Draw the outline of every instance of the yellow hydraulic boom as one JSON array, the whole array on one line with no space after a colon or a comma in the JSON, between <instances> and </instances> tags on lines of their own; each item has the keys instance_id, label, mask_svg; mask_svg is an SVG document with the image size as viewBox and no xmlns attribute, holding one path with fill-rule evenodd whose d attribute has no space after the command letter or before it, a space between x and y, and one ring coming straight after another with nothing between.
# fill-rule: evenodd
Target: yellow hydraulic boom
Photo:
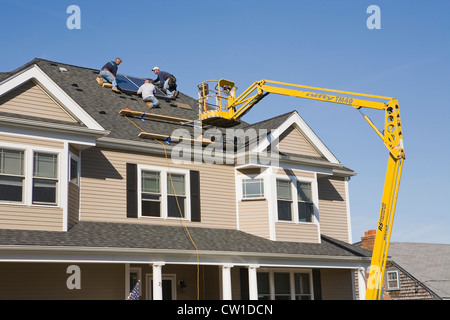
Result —
<instances>
[{"instance_id":1,"label":"yellow hydraulic boom","mask_svg":"<svg viewBox=\"0 0 450 320\"><path fill-rule=\"evenodd\" d=\"M367 285L366 300L373 300L381 298L382 287L397 198L403 164L405 158L400 115L398 101L394 98L335 90L264 80L255 82L240 95L235 97L236 88L233 82L223 79L216 81L206 81L199 84L199 103L201 110L200 119L203 123L224 127L230 127L240 123L240 118L269 93L274 93L289 96L347 105L351 106L360 111L364 118L383 141L389 152L388 162L375 241ZM361 108L383 110L385 114L384 132L380 132L368 117L361 112Z\"/></svg>"}]
</instances>

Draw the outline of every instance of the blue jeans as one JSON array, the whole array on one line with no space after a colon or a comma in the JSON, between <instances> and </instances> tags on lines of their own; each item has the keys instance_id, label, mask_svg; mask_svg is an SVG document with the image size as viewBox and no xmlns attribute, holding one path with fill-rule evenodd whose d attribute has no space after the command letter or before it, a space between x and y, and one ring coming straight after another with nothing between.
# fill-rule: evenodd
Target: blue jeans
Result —
<instances>
[{"instance_id":1,"label":"blue jeans","mask_svg":"<svg viewBox=\"0 0 450 320\"><path fill-rule=\"evenodd\" d=\"M153 96L149 96L144 99L143 98L144 102L150 102L152 103L152 107L159 107L159 103L160 104L157 98Z\"/></svg>"},{"instance_id":2,"label":"blue jeans","mask_svg":"<svg viewBox=\"0 0 450 320\"><path fill-rule=\"evenodd\" d=\"M169 83L168 85L169 79L167 79L164 83L163 87L166 91L166 95L170 98L172 98L175 92L175 90L173 91L169 91Z\"/></svg>"},{"instance_id":3,"label":"blue jeans","mask_svg":"<svg viewBox=\"0 0 450 320\"><path fill-rule=\"evenodd\" d=\"M112 83L112 87L117 89L117 83L116 79L113 74L109 71L107 71L101 70L100 73L104 80L109 81L107 82Z\"/></svg>"}]
</instances>

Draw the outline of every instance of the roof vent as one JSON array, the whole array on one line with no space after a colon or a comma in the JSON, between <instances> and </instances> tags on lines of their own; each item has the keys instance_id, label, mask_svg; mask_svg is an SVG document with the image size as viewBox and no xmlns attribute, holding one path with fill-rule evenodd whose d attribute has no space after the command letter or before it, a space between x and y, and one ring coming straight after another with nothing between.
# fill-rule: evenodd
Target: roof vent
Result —
<instances>
[{"instance_id":1,"label":"roof vent","mask_svg":"<svg viewBox=\"0 0 450 320\"><path fill-rule=\"evenodd\" d=\"M62 73L67 72L69 71L67 69L63 67L59 67L60 72L64 72Z\"/></svg>"}]
</instances>

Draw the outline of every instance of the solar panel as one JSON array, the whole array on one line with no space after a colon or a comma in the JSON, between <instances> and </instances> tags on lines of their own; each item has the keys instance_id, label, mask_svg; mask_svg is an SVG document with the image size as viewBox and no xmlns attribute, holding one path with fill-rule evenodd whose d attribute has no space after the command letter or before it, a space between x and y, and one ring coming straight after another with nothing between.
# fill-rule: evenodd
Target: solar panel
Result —
<instances>
[{"instance_id":1,"label":"solar panel","mask_svg":"<svg viewBox=\"0 0 450 320\"><path fill-rule=\"evenodd\" d=\"M126 75L118 74L116 76L116 81L117 79L118 86L122 91L126 91L134 93L136 93L141 85L143 85L146 79L144 78L140 78ZM156 88L156 92L155 96L164 98L168 98L167 97L157 86Z\"/></svg>"}]
</instances>

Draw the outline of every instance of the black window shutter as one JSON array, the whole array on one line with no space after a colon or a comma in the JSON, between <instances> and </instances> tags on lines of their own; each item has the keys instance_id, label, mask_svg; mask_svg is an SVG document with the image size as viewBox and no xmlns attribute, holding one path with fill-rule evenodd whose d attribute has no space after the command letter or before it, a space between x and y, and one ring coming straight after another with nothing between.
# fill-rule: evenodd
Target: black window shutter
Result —
<instances>
[{"instance_id":1,"label":"black window shutter","mask_svg":"<svg viewBox=\"0 0 450 320\"><path fill-rule=\"evenodd\" d=\"M127 200L127 218L137 218L138 214L137 210L138 206L137 200L138 201L137 178L137 164L126 163L126 178Z\"/></svg>"},{"instance_id":2,"label":"black window shutter","mask_svg":"<svg viewBox=\"0 0 450 320\"><path fill-rule=\"evenodd\" d=\"M322 300L321 283L321 279L320 270L318 269L314 269L312 270L313 284L314 296L314 300Z\"/></svg>"},{"instance_id":3,"label":"black window shutter","mask_svg":"<svg viewBox=\"0 0 450 320\"><path fill-rule=\"evenodd\" d=\"M201 220L200 199L200 182L199 171L190 170L190 178L191 210L191 221L200 222Z\"/></svg>"}]
</instances>

